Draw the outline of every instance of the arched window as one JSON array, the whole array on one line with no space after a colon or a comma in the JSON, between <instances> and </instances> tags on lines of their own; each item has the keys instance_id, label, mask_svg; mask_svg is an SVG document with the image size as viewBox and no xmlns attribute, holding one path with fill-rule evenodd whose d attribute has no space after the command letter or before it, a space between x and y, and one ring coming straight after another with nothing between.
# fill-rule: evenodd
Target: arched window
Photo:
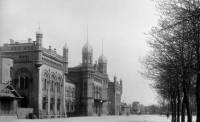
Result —
<instances>
[{"instance_id":1,"label":"arched window","mask_svg":"<svg viewBox=\"0 0 200 122\"><path fill-rule=\"evenodd\" d=\"M60 87L60 83L58 81L57 86L57 92L59 93L61 91Z\"/></svg>"},{"instance_id":2,"label":"arched window","mask_svg":"<svg viewBox=\"0 0 200 122\"><path fill-rule=\"evenodd\" d=\"M43 110L46 110L47 108L48 102L47 97L43 97L42 106Z\"/></svg>"},{"instance_id":3,"label":"arched window","mask_svg":"<svg viewBox=\"0 0 200 122\"><path fill-rule=\"evenodd\" d=\"M25 83L24 77L20 76L19 87L20 89L24 89L25 84L24 81Z\"/></svg>"},{"instance_id":4,"label":"arched window","mask_svg":"<svg viewBox=\"0 0 200 122\"><path fill-rule=\"evenodd\" d=\"M54 86L57 80L56 74L53 72L51 74L51 85L50 90L53 91L55 90L55 86Z\"/></svg>"},{"instance_id":5,"label":"arched window","mask_svg":"<svg viewBox=\"0 0 200 122\"><path fill-rule=\"evenodd\" d=\"M51 87L50 90L53 91L54 91L54 83L52 79L51 83Z\"/></svg>"},{"instance_id":6,"label":"arched window","mask_svg":"<svg viewBox=\"0 0 200 122\"><path fill-rule=\"evenodd\" d=\"M67 104L67 111L70 112L70 105L68 101Z\"/></svg>"},{"instance_id":7,"label":"arched window","mask_svg":"<svg viewBox=\"0 0 200 122\"><path fill-rule=\"evenodd\" d=\"M60 111L60 107L61 103L60 99L57 99L57 110Z\"/></svg>"},{"instance_id":8,"label":"arched window","mask_svg":"<svg viewBox=\"0 0 200 122\"><path fill-rule=\"evenodd\" d=\"M60 93L61 91L62 78L62 76L63 75L59 74L58 75L57 82L58 80L57 85L57 92Z\"/></svg>"},{"instance_id":9,"label":"arched window","mask_svg":"<svg viewBox=\"0 0 200 122\"><path fill-rule=\"evenodd\" d=\"M42 74L42 80L43 84L42 82L43 88L42 86L43 90L47 90L48 84L48 82L50 78L49 79L50 76L48 71L46 70L44 70Z\"/></svg>"},{"instance_id":10,"label":"arched window","mask_svg":"<svg viewBox=\"0 0 200 122\"><path fill-rule=\"evenodd\" d=\"M14 78L15 76L14 80L15 78L14 82L16 82L12 84L16 84L16 86L19 86L17 87L23 90L26 90L29 86L31 79L31 74L28 69L24 68L22 68L20 69L15 72L15 74Z\"/></svg>"},{"instance_id":11,"label":"arched window","mask_svg":"<svg viewBox=\"0 0 200 122\"><path fill-rule=\"evenodd\" d=\"M28 85L29 79L28 77L25 77L25 89L27 89L29 84Z\"/></svg>"},{"instance_id":12,"label":"arched window","mask_svg":"<svg viewBox=\"0 0 200 122\"><path fill-rule=\"evenodd\" d=\"M43 82L43 89L46 90L47 88L47 79L45 78Z\"/></svg>"},{"instance_id":13,"label":"arched window","mask_svg":"<svg viewBox=\"0 0 200 122\"><path fill-rule=\"evenodd\" d=\"M53 111L54 111L54 98L51 98L50 101L50 110Z\"/></svg>"},{"instance_id":14,"label":"arched window","mask_svg":"<svg viewBox=\"0 0 200 122\"><path fill-rule=\"evenodd\" d=\"M71 92L72 94L72 90L70 86L69 88L69 97L73 97L72 96Z\"/></svg>"}]
</instances>

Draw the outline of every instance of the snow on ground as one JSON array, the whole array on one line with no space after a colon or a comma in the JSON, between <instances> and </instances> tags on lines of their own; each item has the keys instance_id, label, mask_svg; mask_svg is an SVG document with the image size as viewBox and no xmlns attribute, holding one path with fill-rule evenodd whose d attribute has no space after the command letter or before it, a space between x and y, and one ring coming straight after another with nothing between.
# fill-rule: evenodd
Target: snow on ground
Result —
<instances>
[{"instance_id":1,"label":"snow on ground","mask_svg":"<svg viewBox=\"0 0 200 122\"><path fill-rule=\"evenodd\" d=\"M170 118L166 119L168 118L166 116L156 115L132 115L128 116L109 116L93 117L78 117L62 118L45 119L37 119L33 120L27 119L18 119L20 120L12 119L5 119L1 120L0 118L0 122L170 122Z\"/></svg>"}]
</instances>

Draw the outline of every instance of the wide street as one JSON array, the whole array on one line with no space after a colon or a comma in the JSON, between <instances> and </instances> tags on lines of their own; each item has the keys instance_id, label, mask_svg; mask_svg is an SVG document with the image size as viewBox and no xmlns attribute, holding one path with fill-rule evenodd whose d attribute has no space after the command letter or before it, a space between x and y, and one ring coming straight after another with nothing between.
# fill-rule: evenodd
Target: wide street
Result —
<instances>
[{"instance_id":1,"label":"wide street","mask_svg":"<svg viewBox=\"0 0 200 122\"><path fill-rule=\"evenodd\" d=\"M166 116L154 115L131 115L129 116L109 116L93 117L74 117L66 118L62 119L64 118L46 119L37 119L33 120L27 119L18 119L20 120L12 119L0 119L1 122L28 122L26 121L30 122L34 121L39 122L170 122L170 118L166 119L168 118Z\"/></svg>"}]
</instances>

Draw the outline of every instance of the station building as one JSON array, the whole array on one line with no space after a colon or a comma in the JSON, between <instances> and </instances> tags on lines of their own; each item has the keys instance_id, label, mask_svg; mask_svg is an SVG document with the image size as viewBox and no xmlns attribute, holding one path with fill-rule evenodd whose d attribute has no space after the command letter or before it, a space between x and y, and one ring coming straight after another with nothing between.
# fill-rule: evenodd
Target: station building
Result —
<instances>
[{"instance_id":1,"label":"station building","mask_svg":"<svg viewBox=\"0 0 200 122\"><path fill-rule=\"evenodd\" d=\"M33 113L38 118L53 118L71 116L82 116L105 115L111 114L115 115L119 115L122 90L122 79L118 82L115 77L113 83L109 78L107 72L107 58L102 54L94 64L93 61L93 48L87 41L82 50L82 63L77 66L68 68L68 49L66 45L63 46L63 54L61 55L56 52L56 49L48 48L43 47L43 35L40 29L36 32L36 40L34 41L30 38L24 43L20 43L11 39L9 44L0 45L0 89L0 94L5 94L3 89L7 89L14 92L10 92L10 95L13 94L12 99L6 99L13 101L10 105L16 107L11 107L13 110L8 107L6 109L17 112L15 108L25 111L20 114L26 114L24 117L31 113ZM6 111L4 108L0 108L0 112Z\"/></svg>"}]
</instances>

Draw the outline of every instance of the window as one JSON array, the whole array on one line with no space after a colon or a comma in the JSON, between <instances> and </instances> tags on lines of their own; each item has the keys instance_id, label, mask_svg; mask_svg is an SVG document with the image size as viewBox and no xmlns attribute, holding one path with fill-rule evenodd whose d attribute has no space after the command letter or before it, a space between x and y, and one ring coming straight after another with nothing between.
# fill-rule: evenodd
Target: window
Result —
<instances>
[{"instance_id":1,"label":"window","mask_svg":"<svg viewBox=\"0 0 200 122\"><path fill-rule=\"evenodd\" d=\"M60 103L61 105L60 101L61 103L60 99L57 99L57 110L60 111Z\"/></svg>"},{"instance_id":2,"label":"window","mask_svg":"<svg viewBox=\"0 0 200 122\"><path fill-rule=\"evenodd\" d=\"M69 87L69 97L72 97L72 89L73 88Z\"/></svg>"},{"instance_id":3,"label":"window","mask_svg":"<svg viewBox=\"0 0 200 122\"><path fill-rule=\"evenodd\" d=\"M70 90L68 86L67 89L67 97L70 97Z\"/></svg>"},{"instance_id":4,"label":"window","mask_svg":"<svg viewBox=\"0 0 200 122\"><path fill-rule=\"evenodd\" d=\"M27 76L25 79L25 89L29 88L28 87L28 83L29 79Z\"/></svg>"},{"instance_id":5,"label":"window","mask_svg":"<svg viewBox=\"0 0 200 122\"><path fill-rule=\"evenodd\" d=\"M46 90L47 88L47 79L44 79L43 84L43 89Z\"/></svg>"},{"instance_id":6,"label":"window","mask_svg":"<svg viewBox=\"0 0 200 122\"><path fill-rule=\"evenodd\" d=\"M67 104L67 111L70 112L70 105L68 101Z\"/></svg>"},{"instance_id":7,"label":"window","mask_svg":"<svg viewBox=\"0 0 200 122\"><path fill-rule=\"evenodd\" d=\"M24 90L28 88L28 84L29 78L27 77L22 77L22 76L18 79L20 79L19 84L19 88Z\"/></svg>"},{"instance_id":8,"label":"window","mask_svg":"<svg viewBox=\"0 0 200 122\"><path fill-rule=\"evenodd\" d=\"M50 110L53 111L54 109L54 98L51 98L50 103Z\"/></svg>"},{"instance_id":9,"label":"window","mask_svg":"<svg viewBox=\"0 0 200 122\"><path fill-rule=\"evenodd\" d=\"M24 82L25 82L23 77L20 77L20 81L19 86L20 89L24 89Z\"/></svg>"},{"instance_id":10,"label":"window","mask_svg":"<svg viewBox=\"0 0 200 122\"><path fill-rule=\"evenodd\" d=\"M54 86L53 81L52 79L51 86L51 91L55 90L54 89Z\"/></svg>"},{"instance_id":11,"label":"window","mask_svg":"<svg viewBox=\"0 0 200 122\"><path fill-rule=\"evenodd\" d=\"M61 91L60 88L60 83L58 83L57 86L57 92L59 93Z\"/></svg>"},{"instance_id":12,"label":"window","mask_svg":"<svg viewBox=\"0 0 200 122\"><path fill-rule=\"evenodd\" d=\"M75 110L75 103L73 102L71 106L72 106L72 112L76 111Z\"/></svg>"},{"instance_id":13,"label":"window","mask_svg":"<svg viewBox=\"0 0 200 122\"><path fill-rule=\"evenodd\" d=\"M28 79L28 77L24 77L20 76L19 79L19 83L18 81L19 87L19 88L24 90L28 88L29 77Z\"/></svg>"},{"instance_id":14,"label":"window","mask_svg":"<svg viewBox=\"0 0 200 122\"><path fill-rule=\"evenodd\" d=\"M72 97L75 98L75 88L73 88L72 91Z\"/></svg>"},{"instance_id":15,"label":"window","mask_svg":"<svg viewBox=\"0 0 200 122\"><path fill-rule=\"evenodd\" d=\"M43 97L43 101L42 106L43 110L46 110L47 106L47 101L48 103L47 98L48 97Z\"/></svg>"}]
</instances>

